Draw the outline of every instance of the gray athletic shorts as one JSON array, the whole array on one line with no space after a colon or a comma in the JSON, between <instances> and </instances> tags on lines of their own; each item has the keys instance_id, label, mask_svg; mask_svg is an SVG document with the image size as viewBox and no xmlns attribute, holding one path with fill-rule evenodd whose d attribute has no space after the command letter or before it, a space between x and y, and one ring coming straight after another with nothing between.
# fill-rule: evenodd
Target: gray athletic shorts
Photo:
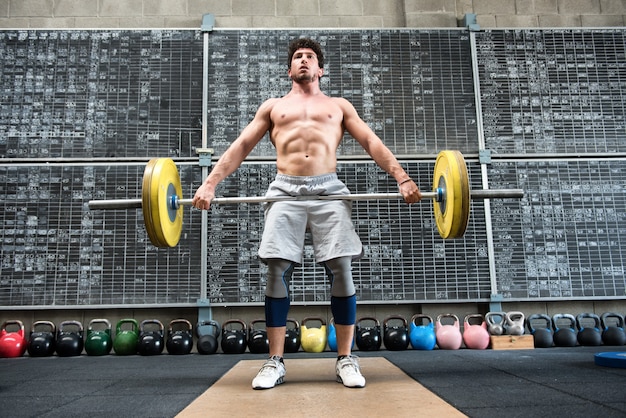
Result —
<instances>
[{"instance_id":1,"label":"gray athletic shorts","mask_svg":"<svg viewBox=\"0 0 626 418\"><path fill-rule=\"evenodd\" d=\"M361 240L356 233L351 217L352 207L351 200L301 200L299 201L277 202L267 203L265 210L265 224L259 254L261 260L280 258L301 264L306 230L311 233L316 261L320 263L337 257L350 256L354 259L360 258L363 252ZM267 190L266 197L328 195L347 195L351 193L344 183L338 179L336 173L317 176L293 176L278 174Z\"/></svg>"}]
</instances>

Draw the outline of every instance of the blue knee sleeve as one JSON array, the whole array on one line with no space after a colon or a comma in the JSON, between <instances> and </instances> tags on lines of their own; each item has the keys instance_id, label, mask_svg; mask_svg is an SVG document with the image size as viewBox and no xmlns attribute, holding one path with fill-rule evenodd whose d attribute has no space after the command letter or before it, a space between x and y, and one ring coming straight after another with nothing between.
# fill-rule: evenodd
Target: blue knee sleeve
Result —
<instances>
[{"instance_id":1,"label":"blue knee sleeve","mask_svg":"<svg viewBox=\"0 0 626 418\"><path fill-rule=\"evenodd\" d=\"M271 327L281 327L286 326L286 323L290 305L290 301L289 297L283 298L273 298L266 295L265 302L265 308L266 326Z\"/></svg>"},{"instance_id":2,"label":"blue knee sleeve","mask_svg":"<svg viewBox=\"0 0 626 418\"><path fill-rule=\"evenodd\" d=\"M331 310L335 323L341 325L354 325L356 321L356 294L348 297L339 297L331 296Z\"/></svg>"}]
</instances>

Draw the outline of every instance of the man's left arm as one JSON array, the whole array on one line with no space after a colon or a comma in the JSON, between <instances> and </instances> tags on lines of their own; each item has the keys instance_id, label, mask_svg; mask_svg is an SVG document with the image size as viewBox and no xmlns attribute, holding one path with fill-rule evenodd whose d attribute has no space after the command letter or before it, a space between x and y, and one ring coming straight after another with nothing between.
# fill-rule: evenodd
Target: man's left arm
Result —
<instances>
[{"instance_id":1,"label":"man's left arm","mask_svg":"<svg viewBox=\"0 0 626 418\"><path fill-rule=\"evenodd\" d=\"M394 177L399 186L402 195L407 203L415 203L421 199L421 193L415 182L413 181L400 164L395 156L391 151L365 122L361 119L353 105L345 99L339 99L339 103L343 111L343 119L344 126L347 131L365 150L381 168Z\"/></svg>"}]
</instances>

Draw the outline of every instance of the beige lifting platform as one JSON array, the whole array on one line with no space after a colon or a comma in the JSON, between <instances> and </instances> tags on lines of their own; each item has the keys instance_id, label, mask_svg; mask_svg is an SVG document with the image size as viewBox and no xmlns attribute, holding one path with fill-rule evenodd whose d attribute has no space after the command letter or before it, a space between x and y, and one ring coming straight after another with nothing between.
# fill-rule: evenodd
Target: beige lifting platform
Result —
<instances>
[{"instance_id":1,"label":"beige lifting platform","mask_svg":"<svg viewBox=\"0 0 626 418\"><path fill-rule=\"evenodd\" d=\"M252 390L251 381L263 364L263 360L243 360L238 363L211 387L180 413L177 417L183 418L231 416L246 417L270 416L274 418L304 416L308 418L320 417L364 417L377 416L400 417L466 417L462 413L428 390L384 358L361 358L360 362L363 373L367 380L366 387L361 389L350 389L335 381L335 358L315 358L311 359L285 359L287 372L285 383L269 390Z\"/></svg>"}]
</instances>

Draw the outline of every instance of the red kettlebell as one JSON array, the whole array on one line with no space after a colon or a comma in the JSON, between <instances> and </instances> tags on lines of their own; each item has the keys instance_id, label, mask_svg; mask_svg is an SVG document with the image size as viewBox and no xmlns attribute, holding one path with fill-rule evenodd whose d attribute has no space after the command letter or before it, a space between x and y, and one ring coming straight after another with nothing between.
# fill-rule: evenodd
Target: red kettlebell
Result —
<instances>
[{"instance_id":1,"label":"red kettlebell","mask_svg":"<svg viewBox=\"0 0 626 418\"><path fill-rule=\"evenodd\" d=\"M27 349L30 356L33 357L42 357L53 356L55 349L55 344L56 328L55 324L50 321L35 321L32 325Z\"/></svg>"},{"instance_id":2,"label":"red kettlebell","mask_svg":"<svg viewBox=\"0 0 626 418\"><path fill-rule=\"evenodd\" d=\"M484 317L480 314L469 314L464 319L464 325L463 340L467 348L474 349L478 349L482 350L488 348L490 341L490 337Z\"/></svg>"},{"instance_id":3,"label":"red kettlebell","mask_svg":"<svg viewBox=\"0 0 626 418\"><path fill-rule=\"evenodd\" d=\"M460 348L462 344L462 335L460 331L459 319L456 315L449 313L447 314L440 314L436 320L436 335L437 345L442 349L455 350ZM449 324L443 324L441 320L445 318L448 323L451 319L453 322Z\"/></svg>"},{"instance_id":4,"label":"red kettlebell","mask_svg":"<svg viewBox=\"0 0 626 418\"><path fill-rule=\"evenodd\" d=\"M23 356L27 348L24 326L20 320L8 320L3 323L0 329L0 358L14 358ZM10 328L18 327L17 331L10 331L6 328L13 326Z\"/></svg>"}]
</instances>

